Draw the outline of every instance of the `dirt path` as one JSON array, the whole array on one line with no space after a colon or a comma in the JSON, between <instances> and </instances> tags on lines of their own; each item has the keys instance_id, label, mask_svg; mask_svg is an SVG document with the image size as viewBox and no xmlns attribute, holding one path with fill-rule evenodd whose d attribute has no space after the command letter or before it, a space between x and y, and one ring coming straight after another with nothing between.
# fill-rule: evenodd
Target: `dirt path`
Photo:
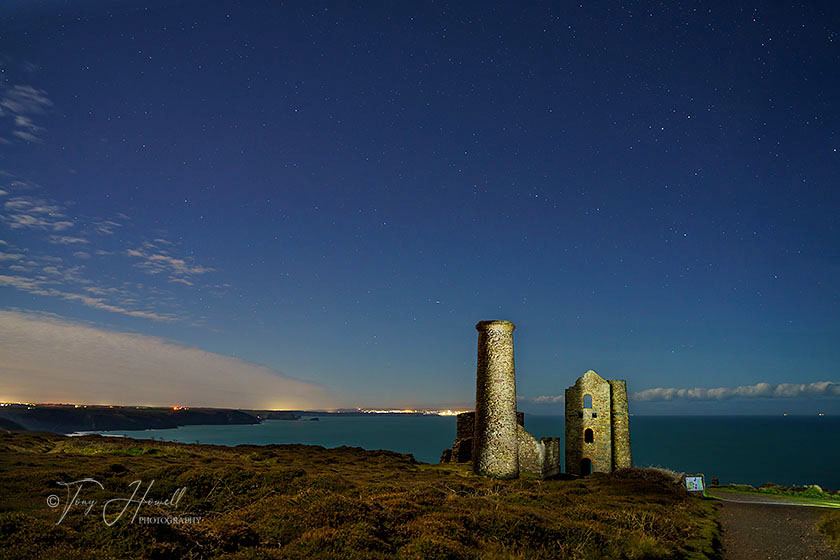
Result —
<instances>
[{"instance_id":1,"label":"dirt path","mask_svg":"<svg viewBox=\"0 0 840 560\"><path fill-rule=\"evenodd\" d=\"M840 560L840 551L829 546L823 536L817 532L816 525L821 516L828 512L821 508L777 504L767 500L745 501L740 500L749 500L753 497L727 495L722 497L721 520L723 532L723 552L725 560Z\"/></svg>"}]
</instances>

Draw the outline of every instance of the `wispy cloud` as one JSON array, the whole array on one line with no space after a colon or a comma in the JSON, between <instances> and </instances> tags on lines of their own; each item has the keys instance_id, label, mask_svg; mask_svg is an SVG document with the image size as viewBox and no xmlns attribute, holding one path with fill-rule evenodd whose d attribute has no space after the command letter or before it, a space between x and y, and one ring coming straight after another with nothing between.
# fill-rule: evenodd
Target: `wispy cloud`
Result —
<instances>
[{"instance_id":1,"label":"wispy cloud","mask_svg":"<svg viewBox=\"0 0 840 560\"><path fill-rule=\"evenodd\" d=\"M25 255L17 253L8 253L0 252L0 261L18 261L24 259Z\"/></svg>"},{"instance_id":2,"label":"wispy cloud","mask_svg":"<svg viewBox=\"0 0 840 560\"><path fill-rule=\"evenodd\" d=\"M213 353L160 338L106 330L38 314L0 311L0 400L16 401L63 402L164 406L175 405L250 408L306 409L332 406L327 391L318 384L287 377L272 369L236 358Z\"/></svg>"},{"instance_id":3,"label":"wispy cloud","mask_svg":"<svg viewBox=\"0 0 840 560\"><path fill-rule=\"evenodd\" d=\"M57 232L63 231L73 227L73 222L68 219L62 207L55 203L27 195L13 197L3 203L3 210L0 214L0 219L13 229L36 229Z\"/></svg>"},{"instance_id":4,"label":"wispy cloud","mask_svg":"<svg viewBox=\"0 0 840 560\"><path fill-rule=\"evenodd\" d=\"M44 129L42 127L35 125L31 118L19 115L15 117L14 121L16 128L11 134L28 142L33 142L38 143L42 141L39 135Z\"/></svg>"},{"instance_id":5,"label":"wispy cloud","mask_svg":"<svg viewBox=\"0 0 840 560\"><path fill-rule=\"evenodd\" d=\"M112 303L102 297L93 297L56 288L50 286L51 282L47 276L35 278L9 275L0 275L0 286L10 287L36 295L56 297L69 301L77 302L92 308L135 317L151 319L158 321L173 321L178 318L172 314L163 313L146 310L131 309L119 304ZM46 267L43 271L47 274L61 275L62 273L55 267ZM64 276L60 279L66 281L68 277Z\"/></svg>"},{"instance_id":6,"label":"wispy cloud","mask_svg":"<svg viewBox=\"0 0 840 560\"><path fill-rule=\"evenodd\" d=\"M188 286L194 286L193 282L184 278L178 277L172 276L174 277L170 277L170 281L174 283L179 283Z\"/></svg>"},{"instance_id":7,"label":"wispy cloud","mask_svg":"<svg viewBox=\"0 0 840 560\"><path fill-rule=\"evenodd\" d=\"M169 273L169 282L180 283L189 286L193 286L192 276L205 274L215 269L195 264L189 259L173 257L165 246L157 238L154 242L146 242L136 249L130 249L126 251L127 255L141 259L134 265L150 274ZM166 245L172 245L166 241Z\"/></svg>"},{"instance_id":8,"label":"wispy cloud","mask_svg":"<svg viewBox=\"0 0 840 560\"><path fill-rule=\"evenodd\" d=\"M0 258L1 285L38 295L56 297L101 310L160 321L191 320L184 310L183 296L176 298L173 291L174 285L193 287L200 283L198 278L214 270L196 263L191 257L179 255L179 246L155 232L154 241L143 241L143 237L130 242L125 238L136 235L129 216L119 212L104 218L79 216L77 211L74 219L68 218L71 202L61 203L42 196L42 189L39 185L0 170L0 184L4 193L0 198L0 223L16 233L18 237L26 235L28 243L24 250L5 243ZM119 281L137 275L130 272L129 263L163 282L151 281L146 283ZM123 233L111 239L118 230ZM211 289L207 294L217 296Z\"/></svg>"},{"instance_id":9,"label":"wispy cloud","mask_svg":"<svg viewBox=\"0 0 840 560\"><path fill-rule=\"evenodd\" d=\"M760 383L753 385L748 385L731 388L727 387L709 388L655 388L641 391L631 395L632 400L643 401L670 401L678 399L704 401L725 400L739 398L751 399L756 398L769 398L773 399L784 398L819 397L840 397L840 383L827 381L802 384L786 383L780 384Z\"/></svg>"},{"instance_id":10,"label":"wispy cloud","mask_svg":"<svg viewBox=\"0 0 840 560\"><path fill-rule=\"evenodd\" d=\"M92 308L134 317L164 321L173 321L181 317L172 311L179 306L167 305L156 290L136 284L119 287L106 285L100 276L89 274L85 264L91 256L83 257L74 253L72 259L64 259L53 255L31 254L27 251L21 251L10 245L8 251L0 251L0 285L40 296L54 297L79 303ZM161 306L170 310L165 312L160 310Z\"/></svg>"},{"instance_id":11,"label":"wispy cloud","mask_svg":"<svg viewBox=\"0 0 840 560\"><path fill-rule=\"evenodd\" d=\"M564 395L558 395L554 396L546 395L535 397L533 398L520 396L516 396L518 400L523 402L537 404L552 404L561 403L565 401Z\"/></svg>"},{"instance_id":12,"label":"wispy cloud","mask_svg":"<svg viewBox=\"0 0 840 560\"><path fill-rule=\"evenodd\" d=\"M112 235L116 229L123 226L123 224L115 219L98 220L93 223L94 230L98 233L106 235ZM121 219L127 219L128 217L121 213L118 217Z\"/></svg>"},{"instance_id":13,"label":"wispy cloud","mask_svg":"<svg viewBox=\"0 0 840 560\"><path fill-rule=\"evenodd\" d=\"M67 236L51 235L48 239L49 242L55 244L60 244L64 245L69 244L85 244L89 243L88 239L80 237Z\"/></svg>"},{"instance_id":14,"label":"wispy cloud","mask_svg":"<svg viewBox=\"0 0 840 560\"><path fill-rule=\"evenodd\" d=\"M35 123L34 116L45 114L53 105L46 91L34 87L30 85L20 84L9 87L0 87L0 117L10 117L12 129L11 135L23 141L37 143L42 142L43 127Z\"/></svg>"},{"instance_id":15,"label":"wispy cloud","mask_svg":"<svg viewBox=\"0 0 840 560\"><path fill-rule=\"evenodd\" d=\"M53 105L46 92L29 85L15 85L5 90L0 101L0 106L9 111L15 115L40 114L44 114L48 108Z\"/></svg>"}]
</instances>

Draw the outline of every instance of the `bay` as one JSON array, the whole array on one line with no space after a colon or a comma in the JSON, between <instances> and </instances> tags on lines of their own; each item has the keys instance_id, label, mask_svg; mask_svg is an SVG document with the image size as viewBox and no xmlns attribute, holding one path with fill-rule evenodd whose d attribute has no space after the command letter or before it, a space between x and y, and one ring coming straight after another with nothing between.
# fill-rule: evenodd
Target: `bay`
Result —
<instances>
[{"instance_id":1,"label":"bay","mask_svg":"<svg viewBox=\"0 0 840 560\"><path fill-rule=\"evenodd\" d=\"M634 466L663 466L678 472L703 473L709 482L715 476L723 483L742 483L756 486L767 482L795 486L817 484L826 489L840 490L840 416L632 416L631 421L631 440ZM177 429L98 432L107 435L119 435L133 438L226 445L300 443L327 447L354 446L370 449L384 449L413 454L418 461L437 463L443 450L451 446L455 436L455 417L371 414L360 416L322 416L317 420L269 420L257 425L184 426ZM563 416L526 415L525 428L536 437L556 436L564 438Z\"/></svg>"}]
</instances>

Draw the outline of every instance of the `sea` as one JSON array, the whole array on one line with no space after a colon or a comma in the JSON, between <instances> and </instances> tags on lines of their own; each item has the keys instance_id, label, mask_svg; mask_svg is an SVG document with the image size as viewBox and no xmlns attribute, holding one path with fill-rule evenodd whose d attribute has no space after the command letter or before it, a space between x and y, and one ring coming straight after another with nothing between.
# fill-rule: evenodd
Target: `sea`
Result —
<instances>
[{"instance_id":1,"label":"sea","mask_svg":"<svg viewBox=\"0 0 840 560\"><path fill-rule=\"evenodd\" d=\"M757 486L768 482L789 486L818 485L827 490L840 490L840 416L631 416L630 421L633 464L637 466L656 466L690 474L702 473L709 484L714 476L722 483L739 483ZM382 449L411 454L419 461L437 464L443 450L450 447L455 437L456 419L451 416L394 414L368 414L359 416L345 415L320 416L316 422L306 415L299 420L269 420L253 425L200 425L158 430L96 432L107 435L190 443L195 442L220 445L301 443L327 447L352 446L371 450ZM564 435L564 417L525 414L525 428L536 437L561 436L561 449Z\"/></svg>"}]
</instances>

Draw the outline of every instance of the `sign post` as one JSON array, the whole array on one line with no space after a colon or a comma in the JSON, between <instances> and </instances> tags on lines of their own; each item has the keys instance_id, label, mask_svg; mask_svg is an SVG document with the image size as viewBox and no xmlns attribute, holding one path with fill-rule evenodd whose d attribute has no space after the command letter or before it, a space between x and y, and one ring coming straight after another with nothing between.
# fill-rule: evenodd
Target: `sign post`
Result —
<instances>
[{"instance_id":1,"label":"sign post","mask_svg":"<svg viewBox=\"0 0 840 560\"><path fill-rule=\"evenodd\" d=\"M704 476L703 474L697 474L689 475L687 474L683 476L684 483L687 491L692 495L703 497L706 488Z\"/></svg>"}]
</instances>

